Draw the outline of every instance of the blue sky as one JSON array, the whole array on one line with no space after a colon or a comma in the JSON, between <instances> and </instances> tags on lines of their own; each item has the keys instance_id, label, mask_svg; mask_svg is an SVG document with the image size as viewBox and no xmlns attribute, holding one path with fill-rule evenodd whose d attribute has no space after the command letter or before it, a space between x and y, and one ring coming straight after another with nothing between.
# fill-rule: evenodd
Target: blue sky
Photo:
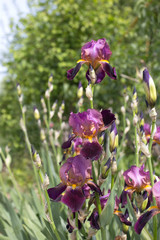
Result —
<instances>
[{"instance_id":1,"label":"blue sky","mask_svg":"<svg viewBox=\"0 0 160 240\"><path fill-rule=\"evenodd\" d=\"M9 26L10 20L11 18L12 20L13 18L14 22L18 22L18 21L21 16L25 16L29 11L28 5L27 4L27 0L0 0L0 82L5 75L6 71L6 70L1 64L3 53L3 52L7 51L9 45L9 41L11 41L11 34Z\"/></svg>"}]
</instances>

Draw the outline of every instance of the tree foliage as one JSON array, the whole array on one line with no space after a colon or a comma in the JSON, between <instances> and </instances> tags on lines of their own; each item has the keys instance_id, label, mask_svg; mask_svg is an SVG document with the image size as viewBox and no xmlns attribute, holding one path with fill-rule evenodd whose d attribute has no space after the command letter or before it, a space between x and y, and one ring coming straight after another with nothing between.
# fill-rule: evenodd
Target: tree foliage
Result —
<instances>
[{"instance_id":1,"label":"tree foliage","mask_svg":"<svg viewBox=\"0 0 160 240\"><path fill-rule=\"evenodd\" d=\"M159 44L160 31L158 27L160 19L159 15L160 5L158 0L121 1L117 0L111 0L107 1L103 0L70 0L66 1L62 0L35 0L28 2L30 7L30 13L25 18L21 18L18 24L10 26L12 27L13 40L9 46L9 50L4 57L4 64L8 70L8 74L3 83L3 91L1 94L0 111L1 119L0 123L1 133L1 142L4 143L8 142L16 148L20 147L21 136L19 132L19 108L17 107L16 84L18 81L24 89L25 103L29 109L28 126L32 136L32 142L38 143L35 125L33 123L32 111L34 105L39 105L41 95L44 93L49 75L53 72L54 80L54 88L53 101L58 99L60 105L63 98L66 103L66 113L74 110L77 100L73 92L77 91L78 80L84 79L84 66L74 81L68 82L66 75L66 71L75 66L76 62L80 57L80 52L81 46L92 39L106 38L112 51L111 65L116 67L118 75L118 81L113 81L106 77L104 81L103 87L99 86L96 94L99 99L98 105L100 107L106 103L106 107L112 107L115 112L119 112L117 102L119 102L119 97L125 85L132 89L135 81L126 79L120 75L123 74L136 78L136 66L139 70L142 66L147 65L151 71L152 76L158 80L159 60L160 57L158 44ZM88 81L84 81L82 86L86 87Z\"/></svg>"}]
</instances>

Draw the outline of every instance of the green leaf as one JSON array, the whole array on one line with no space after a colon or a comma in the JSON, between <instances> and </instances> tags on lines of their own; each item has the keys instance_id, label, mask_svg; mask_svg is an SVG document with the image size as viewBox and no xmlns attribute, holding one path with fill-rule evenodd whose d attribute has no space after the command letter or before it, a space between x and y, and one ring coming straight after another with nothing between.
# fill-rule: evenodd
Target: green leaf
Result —
<instances>
[{"instance_id":1,"label":"green leaf","mask_svg":"<svg viewBox=\"0 0 160 240\"><path fill-rule=\"evenodd\" d=\"M116 194L119 181L119 179L117 178L113 188L111 191L109 198L106 205L103 210L100 216L100 219L101 227L105 227L107 225L111 223L109 222L111 222L114 210L115 202L115 198Z\"/></svg>"},{"instance_id":2,"label":"green leaf","mask_svg":"<svg viewBox=\"0 0 160 240\"><path fill-rule=\"evenodd\" d=\"M29 219L27 218L23 218L25 224L31 231L38 240L47 240L47 239L43 233L42 235L41 228L42 227L39 227L33 222Z\"/></svg>"},{"instance_id":3,"label":"green leaf","mask_svg":"<svg viewBox=\"0 0 160 240\"><path fill-rule=\"evenodd\" d=\"M10 216L12 227L14 231L15 234L19 240L23 240L22 233L21 231L23 230L23 227L21 222L17 214L16 214L14 209L11 204L9 200L1 194L0 195L0 200L3 204L5 208L8 212Z\"/></svg>"},{"instance_id":4,"label":"green leaf","mask_svg":"<svg viewBox=\"0 0 160 240\"><path fill-rule=\"evenodd\" d=\"M3 167L2 158L0 156L0 172L1 172Z\"/></svg>"}]
</instances>

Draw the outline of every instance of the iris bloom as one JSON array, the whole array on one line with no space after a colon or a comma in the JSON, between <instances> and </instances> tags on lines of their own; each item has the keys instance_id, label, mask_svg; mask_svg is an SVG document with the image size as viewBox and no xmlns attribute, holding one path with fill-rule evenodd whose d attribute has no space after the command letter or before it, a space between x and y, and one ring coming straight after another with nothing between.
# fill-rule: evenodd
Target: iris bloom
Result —
<instances>
[{"instance_id":1,"label":"iris bloom","mask_svg":"<svg viewBox=\"0 0 160 240\"><path fill-rule=\"evenodd\" d=\"M149 142L151 134L150 125L148 124L144 124L144 128L143 126L145 133L145 137L146 135L147 142ZM153 143L155 143L160 144L160 127L158 126L154 135L153 139Z\"/></svg>"},{"instance_id":2,"label":"iris bloom","mask_svg":"<svg viewBox=\"0 0 160 240\"><path fill-rule=\"evenodd\" d=\"M83 63L87 64L90 69L95 71L95 83L99 83L104 79L106 72L108 76L113 79L116 79L116 73L115 68L112 68L109 63L109 61L108 61L112 53L110 49L108 43L107 45L106 39L102 38L97 41L92 40L84 45L81 50L81 59L77 61L77 63L76 67L71 69L67 71L67 78L71 80L74 79L74 78L80 69ZM89 68L86 74L86 78L90 81Z\"/></svg>"},{"instance_id":3,"label":"iris bloom","mask_svg":"<svg viewBox=\"0 0 160 240\"><path fill-rule=\"evenodd\" d=\"M137 234L140 234L142 230L146 224L153 216L158 214L159 212L160 214L160 181L159 181L155 183L152 189L152 192L155 198L156 202L156 205L158 206L153 206L148 209L143 215L141 215L135 224L134 228Z\"/></svg>"},{"instance_id":4,"label":"iris bloom","mask_svg":"<svg viewBox=\"0 0 160 240\"><path fill-rule=\"evenodd\" d=\"M132 167L123 173L123 174L125 182L127 186L126 185L125 191L132 193L136 191L136 192L140 192L144 190L150 191L151 187L150 183L151 184L149 171L146 172L142 169L144 169L144 165L143 164L140 168L136 166L130 166Z\"/></svg>"},{"instance_id":5,"label":"iris bloom","mask_svg":"<svg viewBox=\"0 0 160 240\"><path fill-rule=\"evenodd\" d=\"M100 156L102 152L102 148L100 144L98 142L97 135L101 132L108 128L115 120L115 115L108 110L104 110L100 112L94 109L89 109L85 112L80 113L72 113L70 114L69 123L72 128L73 132L73 134L69 139L69 140L63 143L62 148L66 149L70 147L72 141L75 137L79 137L83 139L83 143L81 151L81 153L85 158L89 158L93 160L97 160Z\"/></svg>"},{"instance_id":6,"label":"iris bloom","mask_svg":"<svg viewBox=\"0 0 160 240\"><path fill-rule=\"evenodd\" d=\"M60 184L53 188L48 189L48 193L50 198L55 201L60 201L67 205L70 209L74 212L78 211L82 206L85 200L89 195L89 191L91 187L92 190L97 190L100 194L100 191L96 185L91 181L91 176L92 172L91 169L92 167L91 162L89 159L85 159L83 156L79 155L77 156L68 158L66 162L67 163L64 163L60 169L60 178L62 182Z\"/></svg>"},{"instance_id":7,"label":"iris bloom","mask_svg":"<svg viewBox=\"0 0 160 240\"><path fill-rule=\"evenodd\" d=\"M120 202L121 204L121 199L119 199L116 197L115 201L114 214L118 216L120 220L120 221L126 225L131 226L131 222L129 221L128 220L129 215L128 212L127 208L124 214L120 211L118 211L119 207ZM99 221L99 216L97 208L96 202L94 202L96 206L88 220L89 220L92 228L99 230L100 228L98 221ZM109 188L107 195L100 196L100 198L101 208L103 209L107 203L108 199L109 199L110 193L111 192Z\"/></svg>"}]
</instances>

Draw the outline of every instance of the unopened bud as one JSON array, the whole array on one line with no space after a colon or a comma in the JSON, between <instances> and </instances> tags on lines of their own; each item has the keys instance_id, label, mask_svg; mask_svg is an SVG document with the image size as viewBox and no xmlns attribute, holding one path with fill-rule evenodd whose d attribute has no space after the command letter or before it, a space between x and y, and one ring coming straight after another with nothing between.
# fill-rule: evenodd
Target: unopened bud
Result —
<instances>
[{"instance_id":1,"label":"unopened bud","mask_svg":"<svg viewBox=\"0 0 160 240\"><path fill-rule=\"evenodd\" d=\"M20 122L20 126L24 133L25 131L26 133L26 128L23 120L21 117Z\"/></svg>"},{"instance_id":2,"label":"unopened bud","mask_svg":"<svg viewBox=\"0 0 160 240\"><path fill-rule=\"evenodd\" d=\"M125 97L125 102L127 103L129 99L129 96L127 94Z\"/></svg>"},{"instance_id":3,"label":"unopened bud","mask_svg":"<svg viewBox=\"0 0 160 240\"><path fill-rule=\"evenodd\" d=\"M113 158L111 168L112 175L115 175L117 171L117 163L115 159L116 158Z\"/></svg>"},{"instance_id":4,"label":"unopened bud","mask_svg":"<svg viewBox=\"0 0 160 240\"><path fill-rule=\"evenodd\" d=\"M111 152L113 152L118 146L118 134L117 130L116 125L114 122L111 127L109 139L110 139L110 145L109 143L110 151Z\"/></svg>"},{"instance_id":5,"label":"unopened bud","mask_svg":"<svg viewBox=\"0 0 160 240\"><path fill-rule=\"evenodd\" d=\"M46 139L45 132L43 129L41 129L40 134L40 139L43 141Z\"/></svg>"},{"instance_id":6,"label":"unopened bud","mask_svg":"<svg viewBox=\"0 0 160 240\"><path fill-rule=\"evenodd\" d=\"M23 101L23 95L20 95L18 99L20 103L21 105Z\"/></svg>"},{"instance_id":7,"label":"unopened bud","mask_svg":"<svg viewBox=\"0 0 160 240\"><path fill-rule=\"evenodd\" d=\"M40 119L40 115L39 111L35 106L34 108L34 117L37 121L38 120Z\"/></svg>"},{"instance_id":8,"label":"unopened bud","mask_svg":"<svg viewBox=\"0 0 160 240\"><path fill-rule=\"evenodd\" d=\"M78 102L78 107L82 107L83 105L83 101L84 101L83 97L81 97Z\"/></svg>"},{"instance_id":9,"label":"unopened bud","mask_svg":"<svg viewBox=\"0 0 160 240\"><path fill-rule=\"evenodd\" d=\"M129 228L129 226L123 223L122 224L122 231L125 233L127 233ZM121 239L122 240L127 240L127 235L126 234L122 236Z\"/></svg>"},{"instance_id":10,"label":"unopened bud","mask_svg":"<svg viewBox=\"0 0 160 240\"><path fill-rule=\"evenodd\" d=\"M144 211L146 208L148 204L148 197L142 202L141 207L141 211Z\"/></svg>"},{"instance_id":11,"label":"unopened bud","mask_svg":"<svg viewBox=\"0 0 160 240\"><path fill-rule=\"evenodd\" d=\"M148 146L149 145L147 145L141 141L140 142L140 149L144 155L148 158L151 156Z\"/></svg>"},{"instance_id":12,"label":"unopened bud","mask_svg":"<svg viewBox=\"0 0 160 240\"><path fill-rule=\"evenodd\" d=\"M149 74L148 70L146 68L143 72L143 80L145 89L146 99L147 102L152 109L155 105L157 98L156 88L154 82L152 78Z\"/></svg>"},{"instance_id":13,"label":"unopened bud","mask_svg":"<svg viewBox=\"0 0 160 240\"><path fill-rule=\"evenodd\" d=\"M43 97L42 99L41 97L41 102L44 114L45 113L47 113L47 109L46 104Z\"/></svg>"},{"instance_id":14,"label":"unopened bud","mask_svg":"<svg viewBox=\"0 0 160 240\"><path fill-rule=\"evenodd\" d=\"M89 76L92 83L92 84L96 84L95 83L97 79L95 71L90 63L89 68Z\"/></svg>"},{"instance_id":15,"label":"unopened bud","mask_svg":"<svg viewBox=\"0 0 160 240\"><path fill-rule=\"evenodd\" d=\"M156 121L157 115L156 109L154 108L152 108L149 113L149 115L152 120L152 121Z\"/></svg>"},{"instance_id":16,"label":"unopened bud","mask_svg":"<svg viewBox=\"0 0 160 240\"><path fill-rule=\"evenodd\" d=\"M47 174L46 173L43 181L43 185L42 186L43 190L46 190L48 188L50 181L49 183L49 178Z\"/></svg>"},{"instance_id":17,"label":"unopened bud","mask_svg":"<svg viewBox=\"0 0 160 240\"><path fill-rule=\"evenodd\" d=\"M48 80L49 83L52 83L53 81L53 74L51 74Z\"/></svg>"},{"instance_id":18,"label":"unopened bud","mask_svg":"<svg viewBox=\"0 0 160 240\"><path fill-rule=\"evenodd\" d=\"M86 89L86 94L87 98L91 101L93 100L93 95L91 87L91 84L89 84Z\"/></svg>"},{"instance_id":19,"label":"unopened bud","mask_svg":"<svg viewBox=\"0 0 160 240\"><path fill-rule=\"evenodd\" d=\"M7 167L9 167L11 163L12 160L10 154L7 154L7 157L5 159L5 163Z\"/></svg>"},{"instance_id":20,"label":"unopened bud","mask_svg":"<svg viewBox=\"0 0 160 240\"><path fill-rule=\"evenodd\" d=\"M79 84L77 92L77 97L80 99L83 95L83 88L81 82L79 82Z\"/></svg>"},{"instance_id":21,"label":"unopened bud","mask_svg":"<svg viewBox=\"0 0 160 240\"><path fill-rule=\"evenodd\" d=\"M124 114L126 111L124 106L122 106L121 109L122 114Z\"/></svg>"},{"instance_id":22,"label":"unopened bud","mask_svg":"<svg viewBox=\"0 0 160 240\"><path fill-rule=\"evenodd\" d=\"M22 92L19 82L17 85L17 91L19 98L21 96Z\"/></svg>"},{"instance_id":23,"label":"unopened bud","mask_svg":"<svg viewBox=\"0 0 160 240\"><path fill-rule=\"evenodd\" d=\"M135 116L133 118L133 125L136 126L138 122L138 117L136 113Z\"/></svg>"},{"instance_id":24,"label":"unopened bud","mask_svg":"<svg viewBox=\"0 0 160 240\"><path fill-rule=\"evenodd\" d=\"M51 108L53 112L54 110L55 112L57 105L57 99L53 104Z\"/></svg>"},{"instance_id":25,"label":"unopened bud","mask_svg":"<svg viewBox=\"0 0 160 240\"><path fill-rule=\"evenodd\" d=\"M50 98L50 92L48 88L45 92L45 96L47 100L48 99Z\"/></svg>"},{"instance_id":26,"label":"unopened bud","mask_svg":"<svg viewBox=\"0 0 160 240\"><path fill-rule=\"evenodd\" d=\"M42 165L41 159L39 155L34 149L32 146L32 154L34 162L34 163L37 169L38 168L39 169Z\"/></svg>"}]
</instances>

